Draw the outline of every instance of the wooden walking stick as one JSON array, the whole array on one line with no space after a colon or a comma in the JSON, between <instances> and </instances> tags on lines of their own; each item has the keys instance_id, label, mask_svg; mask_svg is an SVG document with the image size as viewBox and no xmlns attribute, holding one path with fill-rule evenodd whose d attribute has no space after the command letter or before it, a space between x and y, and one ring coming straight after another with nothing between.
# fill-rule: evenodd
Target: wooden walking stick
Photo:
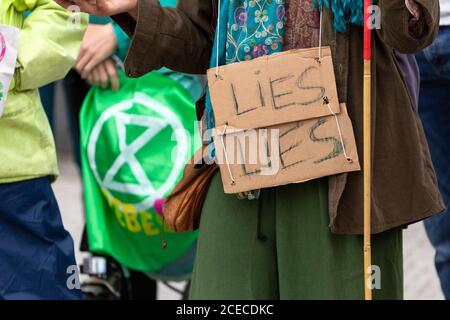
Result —
<instances>
[{"instance_id":1,"label":"wooden walking stick","mask_svg":"<svg viewBox=\"0 0 450 320\"><path fill-rule=\"evenodd\" d=\"M372 300L371 275L371 204L371 169L372 165L371 156L371 75L371 25L370 21L371 17L368 10L371 5L371 0L364 0L364 91L363 99L364 103L363 110L363 133L364 137L363 141L364 165L364 278L365 300Z\"/></svg>"}]
</instances>

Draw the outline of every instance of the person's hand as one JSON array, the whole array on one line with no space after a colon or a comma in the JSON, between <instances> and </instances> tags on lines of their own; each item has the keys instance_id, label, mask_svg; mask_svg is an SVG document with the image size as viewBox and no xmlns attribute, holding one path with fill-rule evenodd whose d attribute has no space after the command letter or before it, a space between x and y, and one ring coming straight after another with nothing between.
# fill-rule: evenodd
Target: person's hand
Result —
<instances>
[{"instance_id":1,"label":"person's hand","mask_svg":"<svg viewBox=\"0 0 450 320\"><path fill-rule=\"evenodd\" d=\"M411 14L411 17L409 21L409 31L411 35L417 38L420 38L423 33L426 26L425 21L425 19L421 19L423 14L422 15L422 10L418 3L414 0L405 0L405 4L407 8Z\"/></svg>"},{"instance_id":2,"label":"person's hand","mask_svg":"<svg viewBox=\"0 0 450 320\"><path fill-rule=\"evenodd\" d=\"M93 14L99 16L110 16L115 15L121 13L132 13L137 11L137 0L55 0L58 4L65 8L75 5L79 7L81 11L86 13Z\"/></svg>"},{"instance_id":3,"label":"person's hand","mask_svg":"<svg viewBox=\"0 0 450 320\"><path fill-rule=\"evenodd\" d=\"M83 79L98 65L111 56L117 50L117 40L112 23L104 25L98 25L90 24L84 37L82 43L74 69L80 74Z\"/></svg>"},{"instance_id":4,"label":"person's hand","mask_svg":"<svg viewBox=\"0 0 450 320\"><path fill-rule=\"evenodd\" d=\"M119 81L119 77L117 67L115 63L112 59L107 59L96 67L87 75L86 79L91 85L95 86L99 86L105 89L111 86L113 91L118 91L120 87Z\"/></svg>"},{"instance_id":5,"label":"person's hand","mask_svg":"<svg viewBox=\"0 0 450 320\"><path fill-rule=\"evenodd\" d=\"M421 16L421 9L419 5L413 0L405 0L405 3L407 8L410 12L414 18L415 20L419 20Z\"/></svg>"}]
</instances>

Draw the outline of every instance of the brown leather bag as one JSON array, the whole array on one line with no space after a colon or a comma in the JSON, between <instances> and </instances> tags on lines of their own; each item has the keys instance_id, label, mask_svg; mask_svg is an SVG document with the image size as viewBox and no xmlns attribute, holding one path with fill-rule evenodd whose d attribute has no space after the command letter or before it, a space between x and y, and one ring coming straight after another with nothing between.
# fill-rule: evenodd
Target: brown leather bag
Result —
<instances>
[{"instance_id":1,"label":"brown leather bag","mask_svg":"<svg viewBox=\"0 0 450 320\"><path fill-rule=\"evenodd\" d=\"M194 159L199 159L197 154L186 166L182 178L175 188L166 200L163 207L163 213L166 222L171 229L177 232L185 232L191 230L195 230L199 229L201 211L211 180L214 174L219 168L216 164L209 165L204 163L199 164L195 164ZM198 151L203 152L204 148Z\"/></svg>"}]
</instances>

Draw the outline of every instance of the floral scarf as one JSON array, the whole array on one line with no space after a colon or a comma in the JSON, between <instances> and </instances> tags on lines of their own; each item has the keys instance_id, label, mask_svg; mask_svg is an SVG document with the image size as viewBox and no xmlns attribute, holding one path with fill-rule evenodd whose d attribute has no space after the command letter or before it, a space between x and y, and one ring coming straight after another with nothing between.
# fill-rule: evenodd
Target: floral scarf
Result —
<instances>
[{"instance_id":1,"label":"floral scarf","mask_svg":"<svg viewBox=\"0 0 450 320\"><path fill-rule=\"evenodd\" d=\"M265 55L269 55L284 50L285 23L286 15L285 0L220 0L221 5L211 61L211 67L249 60ZM289 0L289 3L311 1L313 8L325 6L332 9L334 16L334 29L339 32L344 32L348 24L363 25L363 0ZM206 98L206 129L214 128L214 117L209 92Z\"/></svg>"}]
</instances>

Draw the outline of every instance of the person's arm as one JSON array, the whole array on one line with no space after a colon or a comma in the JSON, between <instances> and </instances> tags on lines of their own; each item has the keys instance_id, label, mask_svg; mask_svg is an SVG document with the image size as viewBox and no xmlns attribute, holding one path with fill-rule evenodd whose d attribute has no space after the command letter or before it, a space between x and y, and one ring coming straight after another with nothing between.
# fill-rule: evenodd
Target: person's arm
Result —
<instances>
[{"instance_id":1,"label":"person's arm","mask_svg":"<svg viewBox=\"0 0 450 320\"><path fill-rule=\"evenodd\" d=\"M25 3L32 4L32 10L24 22L20 31L19 46L17 62L12 89L22 91L38 88L62 78L66 75L75 62L84 32L87 25L87 15L83 14L80 16L79 25L71 24L71 21L75 21L74 16L50 0L31 0Z\"/></svg>"},{"instance_id":2,"label":"person's arm","mask_svg":"<svg viewBox=\"0 0 450 320\"><path fill-rule=\"evenodd\" d=\"M379 0L381 16L381 28L377 32L381 39L388 45L400 53L414 53L426 47L431 44L437 35L439 27L439 1L435 0L415 0L411 1L399 0ZM417 14L418 18L414 15Z\"/></svg>"},{"instance_id":3,"label":"person's arm","mask_svg":"<svg viewBox=\"0 0 450 320\"><path fill-rule=\"evenodd\" d=\"M136 21L128 14L119 14L112 17L132 39L125 64L126 72L129 77L139 77L153 70L157 70L164 66L172 70L186 73L199 74L205 73L209 65L214 34L213 7L211 0L180 0L176 8L162 7L158 0L138 0L137 17Z\"/></svg>"}]
</instances>

